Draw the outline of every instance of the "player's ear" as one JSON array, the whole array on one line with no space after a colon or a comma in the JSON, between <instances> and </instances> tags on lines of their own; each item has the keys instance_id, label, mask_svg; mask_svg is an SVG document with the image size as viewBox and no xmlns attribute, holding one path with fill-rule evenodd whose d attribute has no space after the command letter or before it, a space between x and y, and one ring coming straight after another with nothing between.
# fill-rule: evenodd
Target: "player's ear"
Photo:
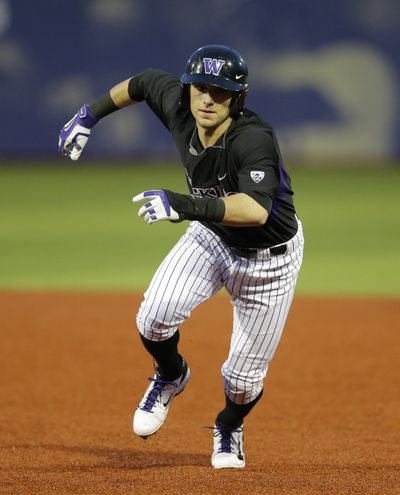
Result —
<instances>
[{"instance_id":1,"label":"player's ear","mask_svg":"<svg viewBox=\"0 0 400 495\"><path fill-rule=\"evenodd\" d=\"M189 109L190 107L190 85L188 84L181 84L180 99L179 104L180 102L180 107L184 109Z\"/></svg>"}]
</instances>

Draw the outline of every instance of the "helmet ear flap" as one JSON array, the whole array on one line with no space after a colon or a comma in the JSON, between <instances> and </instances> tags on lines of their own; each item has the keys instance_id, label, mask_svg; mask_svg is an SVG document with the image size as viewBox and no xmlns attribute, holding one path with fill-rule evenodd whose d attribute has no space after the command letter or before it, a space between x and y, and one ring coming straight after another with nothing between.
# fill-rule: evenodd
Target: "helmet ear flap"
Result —
<instances>
[{"instance_id":1,"label":"helmet ear flap","mask_svg":"<svg viewBox=\"0 0 400 495\"><path fill-rule=\"evenodd\" d=\"M180 99L179 104L180 102L180 107L183 109L189 109L190 107L190 85L188 84L181 84Z\"/></svg>"},{"instance_id":2,"label":"helmet ear flap","mask_svg":"<svg viewBox=\"0 0 400 495\"><path fill-rule=\"evenodd\" d=\"M234 94L231 101L230 106L230 117L233 119L237 119L242 113L242 111L244 107L245 100L248 92L247 88L246 90L241 91Z\"/></svg>"}]
</instances>

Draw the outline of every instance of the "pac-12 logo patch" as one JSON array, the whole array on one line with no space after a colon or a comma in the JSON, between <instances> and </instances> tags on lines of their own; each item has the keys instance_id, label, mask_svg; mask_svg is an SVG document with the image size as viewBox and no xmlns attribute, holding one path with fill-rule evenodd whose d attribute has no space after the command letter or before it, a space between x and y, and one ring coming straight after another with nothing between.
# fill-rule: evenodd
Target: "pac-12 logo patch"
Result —
<instances>
[{"instance_id":1,"label":"pac-12 logo patch","mask_svg":"<svg viewBox=\"0 0 400 495\"><path fill-rule=\"evenodd\" d=\"M258 183L264 178L265 174L263 171L251 171L250 174L251 177L254 182Z\"/></svg>"},{"instance_id":2,"label":"pac-12 logo patch","mask_svg":"<svg viewBox=\"0 0 400 495\"><path fill-rule=\"evenodd\" d=\"M222 67L225 63L225 60L219 59L203 58L203 62L205 74L209 75L212 74L215 76L219 76Z\"/></svg>"}]
</instances>

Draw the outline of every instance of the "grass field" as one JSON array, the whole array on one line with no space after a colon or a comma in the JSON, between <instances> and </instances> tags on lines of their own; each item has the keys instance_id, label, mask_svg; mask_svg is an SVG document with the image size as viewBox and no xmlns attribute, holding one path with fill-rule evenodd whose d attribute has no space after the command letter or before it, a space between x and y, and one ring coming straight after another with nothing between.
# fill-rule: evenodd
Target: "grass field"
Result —
<instances>
[{"instance_id":1,"label":"grass field","mask_svg":"<svg viewBox=\"0 0 400 495\"><path fill-rule=\"evenodd\" d=\"M185 224L162 223L149 226L137 217L137 206L131 203L131 197L145 189L166 188L184 192L186 188L182 168L157 164L127 167L120 164L90 163L82 161L79 165L73 164L48 163L44 166L23 166L18 163L0 167L0 204L2 216L0 236L0 289L143 290L156 267L185 228ZM400 193L400 168L313 169L289 167L294 186L297 210L304 226L306 239L305 259L297 291L308 294L337 294L400 296Z\"/></svg>"}]
</instances>

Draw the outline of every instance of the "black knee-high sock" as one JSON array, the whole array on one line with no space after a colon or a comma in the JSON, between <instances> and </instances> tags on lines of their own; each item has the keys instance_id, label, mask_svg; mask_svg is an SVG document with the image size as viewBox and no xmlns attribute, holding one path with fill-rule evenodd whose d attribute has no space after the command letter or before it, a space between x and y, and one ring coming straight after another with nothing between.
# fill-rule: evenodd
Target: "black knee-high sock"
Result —
<instances>
[{"instance_id":1,"label":"black knee-high sock","mask_svg":"<svg viewBox=\"0 0 400 495\"><path fill-rule=\"evenodd\" d=\"M254 400L249 403L242 405L236 404L230 400L226 395L225 397L226 401L226 405L224 409L217 414L216 423L217 425L226 426L230 428L237 428L242 425L244 417L248 415L252 409L260 399L264 391L262 391Z\"/></svg>"},{"instance_id":2,"label":"black knee-high sock","mask_svg":"<svg viewBox=\"0 0 400 495\"><path fill-rule=\"evenodd\" d=\"M147 351L151 354L157 363L159 373L162 377L170 380L174 380L180 377L182 373L182 358L178 352L179 331L176 331L174 335L168 339L163 341L154 341L147 339L140 334L142 342Z\"/></svg>"}]
</instances>

